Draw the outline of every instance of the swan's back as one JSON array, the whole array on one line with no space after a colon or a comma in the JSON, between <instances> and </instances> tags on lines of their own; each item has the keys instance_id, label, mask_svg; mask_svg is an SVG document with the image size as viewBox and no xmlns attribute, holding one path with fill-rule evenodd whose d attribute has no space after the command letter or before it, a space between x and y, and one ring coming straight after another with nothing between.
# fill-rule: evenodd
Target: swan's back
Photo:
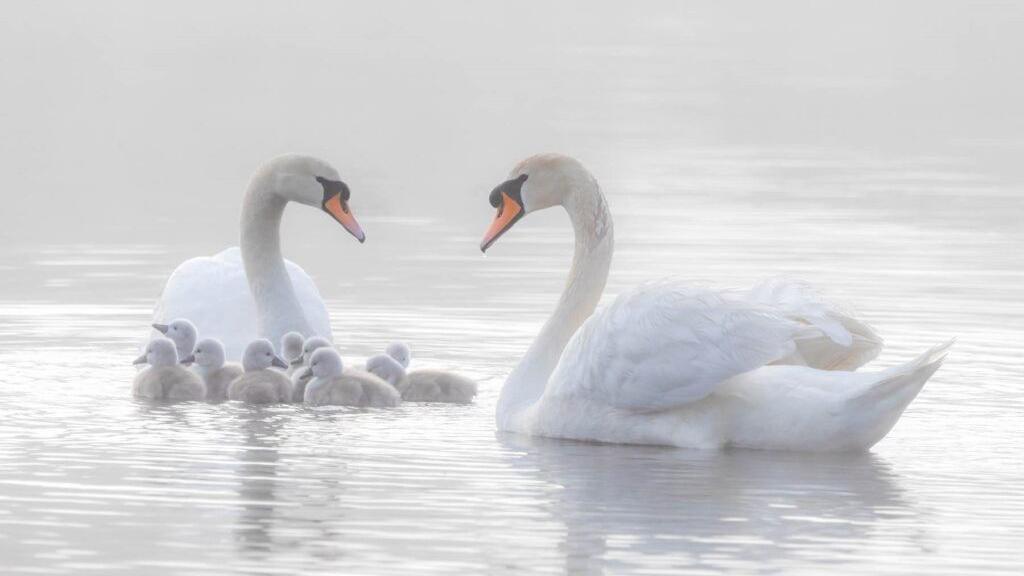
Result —
<instances>
[{"instance_id":1,"label":"swan's back","mask_svg":"<svg viewBox=\"0 0 1024 576\"><path fill-rule=\"evenodd\" d=\"M228 389L228 399L253 404L287 403L291 401L292 383L283 373L269 369L246 372L232 382Z\"/></svg>"},{"instance_id":2,"label":"swan's back","mask_svg":"<svg viewBox=\"0 0 1024 576\"><path fill-rule=\"evenodd\" d=\"M396 389L380 378L372 374L354 369L346 369L343 375L329 378L314 378L307 384L304 401L313 406L326 405L339 405L361 407L393 407L401 403L401 397Z\"/></svg>"},{"instance_id":3,"label":"swan's back","mask_svg":"<svg viewBox=\"0 0 1024 576\"><path fill-rule=\"evenodd\" d=\"M205 399L205 387L198 375L180 366L160 366L147 368L137 374L133 383L133 395L141 399L154 400L189 401Z\"/></svg>"},{"instance_id":4,"label":"swan's back","mask_svg":"<svg viewBox=\"0 0 1024 576\"><path fill-rule=\"evenodd\" d=\"M177 267L168 280L154 311L153 321L160 322L175 318L189 318L203 337L219 339L224 345L227 359L239 360L248 342L262 335L277 343L284 334L258 335L256 321L257 315L255 302L250 291L239 248L231 247L211 257L198 257L187 260ZM329 337L332 333L327 309L314 282L302 268L287 259L284 262L295 292L310 328L317 334Z\"/></svg>"}]
</instances>

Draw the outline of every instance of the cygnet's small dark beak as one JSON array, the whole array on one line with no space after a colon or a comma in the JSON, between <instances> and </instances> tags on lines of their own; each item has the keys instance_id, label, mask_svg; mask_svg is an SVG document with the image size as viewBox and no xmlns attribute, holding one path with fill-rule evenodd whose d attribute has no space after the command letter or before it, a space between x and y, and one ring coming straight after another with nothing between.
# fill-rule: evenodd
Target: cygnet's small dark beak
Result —
<instances>
[{"instance_id":1,"label":"cygnet's small dark beak","mask_svg":"<svg viewBox=\"0 0 1024 576\"><path fill-rule=\"evenodd\" d=\"M193 364L195 361L195 356L194 354L190 354L184 358L180 361L180 364L188 366L189 365Z\"/></svg>"},{"instance_id":2,"label":"cygnet's small dark beak","mask_svg":"<svg viewBox=\"0 0 1024 576\"><path fill-rule=\"evenodd\" d=\"M139 365L148 363L147 362L147 356L144 352L144 354L134 360L132 364L135 365Z\"/></svg>"},{"instance_id":3,"label":"cygnet's small dark beak","mask_svg":"<svg viewBox=\"0 0 1024 576\"><path fill-rule=\"evenodd\" d=\"M272 366L284 369L288 369L288 364L283 360L279 357L275 355L272 361Z\"/></svg>"},{"instance_id":4,"label":"cygnet's small dark beak","mask_svg":"<svg viewBox=\"0 0 1024 576\"><path fill-rule=\"evenodd\" d=\"M166 334L169 329L169 326L165 324L154 323L152 326L154 329L163 334Z\"/></svg>"}]
</instances>

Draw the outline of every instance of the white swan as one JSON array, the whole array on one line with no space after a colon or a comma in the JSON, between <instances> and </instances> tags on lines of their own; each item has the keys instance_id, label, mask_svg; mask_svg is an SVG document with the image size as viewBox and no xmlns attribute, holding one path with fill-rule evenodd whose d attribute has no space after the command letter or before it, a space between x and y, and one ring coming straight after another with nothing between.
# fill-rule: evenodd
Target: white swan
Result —
<instances>
[{"instance_id":1,"label":"white swan","mask_svg":"<svg viewBox=\"0 0 1024 576\"><path fill-rule=\"evenodd\" d=\"M228 399L253 404L285 403L290 402L292 393L292 382L283 372L273 369L273 367L285 369L288 365L275 354L273 346L269 340L257 339L247 346L243 355L244 374L232 382L228 389Z\"/></svg>"},{"instance_id":2,"label":"white swan","mask_svg":"<svg viewBox=\"0 0 1024 576\"><path fill-rule=\"evenodd\" d=\"M244 371L241 365L234 363L226 363L223 345L217 339L205 338L196 344L193 355L185 360L194 362L193 370L203 379L206 389L206 400L214 402L227 400L227 390L232 382L242 376Z\"/></svg>"},{"instance_id":3,"label":"white swan","mask_svg":"<svg viewBox=\"0 0 1024 576\"><path fill-rule=\"evenodd\" d=\"M288 365L286 373L290 376L303 365L303 348L305 339L302 334L295 332L288 332L282 337L281 344L281 356Z\"/></svg>"},{"instance_id":4,"label":"white swan","mask_svg":"<svg viewBox=\"0 0 1024 576\"><path fill-rule=\"evenodd\" d=\"M867 449L883 437L941 363L950 344L938 346L909 363L879 372L830 371L830 367L851 370L875 356L881 342L868 327L837 310L799 282L773 281L748 291L719 291L691 288L670 279L652 283L620 295L607 309L592 315L605 284L613 251L612 220L597 181L578 161L562 155L537 155L518 164L507 180L492 191L489 201L498 211L480 246L483 251L527 213L558 205L566 209L575 231L575 253L568 281L554 313L505 383L496 408L498 429L543 436L618 443L653 444L703 448L739 447L814 451Z\"/></svg>"},{"instance_id":5,"label":"white swan","mask_svg":"<svg viewBox=\"0 0 1024 576\"><path fill-rule=\"evenodd\" d=\"M300 358L302 365L295 370L291 376L293 387L293 395L292 402L297 403L302 403L304 399L305 390L308 383L313 377L313 373L309 367L310 358L315 351L321 348L330 347L332 343L321 337L315 336L305 341L302 348L302 354Z\"/></svg>"},{"instance_id":6,"label":"white swan","mask_svg":"<svg viewBox=\"0 0 1024 576\"><path fill-rule=\"evenodd\" d=\"M187 359L192 355L198 336L198 331L194 324L188 320L183 318L177 318L166 324L156 323L152 324L153 329L174 342L178 357L181 363L186 365L190 363Z\"/></svg>"},{"instance_id":7,"label":"white swan","mask_svg":"<svg viewBox=\"0 0 1024 576\"><path fill-rule=\"evenodd\" d=\"M408 346L401 342L394 342L387 347L385 353L374 356L367 360L366 369L391 384L398 390L404 401L444 403L470 403L477 394L477 383L459 374L439 370L425 369L408 372L406 371L411 361L411 352Z\"/></svg>"},{"instance_id":8,"label":"white swan","mask_svg":"<svg viewBox=\"0 0 1024 576\"><path fill-rule=\"evenodd\" d=\"M277 343L286 332L295 331L307 336L318 334L329 339L332 333L327 310L313 281L299 266L283 259L280 246L279 227L286 205L292 201L322 209L333 217L362 243L365 235L349 209L349 189L340 179L336 170L325 162L311 157L289 155L270 160L254 174L244 198L241 217L240 248L229 248L212 257L193 258L181 264L169 278L154 312L154 322L162 322L165 318L183 317L191 319L204 336L217 338L224 344L228 358L237 360L248 342L260 336Z\"/></svg>"},{"instance_id":9,"label":"white swan","mask_svg":"<svg viewBox=\"0 0 1024 576\"><path fill-rule=\"evenodd\" d=\"M167 338L159 337L148 342L143 354L133 362L137 365L149 364L149 367L138 373L133 381L133 396L149 400L164 400L183 401L202 400L205 395L205 388L201 379L196 374L180 365L174 342Z\"/></svg>"},{"instance_id":10,"label":"white swan","mask_svg":"<svg viewBox=\"0 0 1024 576\"><path fill-rule=\"evenodd\" d=\"M328 405L340 405L362 407L392 407L400 404L401 398L397 390L385 381L369 373L353 370L344 370L343 362L339 354L332 348L322 348L314 351L310 359L310 368L313 374L313 378L306 387L304 398L305 403L315 406Z\"/></svg>"}]
</instances>

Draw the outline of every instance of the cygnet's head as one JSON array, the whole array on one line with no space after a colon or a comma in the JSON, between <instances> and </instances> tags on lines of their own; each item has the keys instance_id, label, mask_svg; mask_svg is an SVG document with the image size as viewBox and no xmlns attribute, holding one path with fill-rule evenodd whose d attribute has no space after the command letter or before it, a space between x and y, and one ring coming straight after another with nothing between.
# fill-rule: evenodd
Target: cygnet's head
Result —
<instances>
[{"instance_id":1,"label":"cygnet's head","mask_svg":"<svg viewBox=\"0 0 1024 576\"><path fill-rule=\"evenodd\" d=\"M330 347L331 345L329 341L322 337L314 336L304 342L302 358L305 364L309 364L312 354L317 350L321 348Z\"/></svg>"},{"instance_id":2,"label":"cygnet's head","mask_svg":"<svg viewBox=\"0 0 1024 576\"><path fill-rule=\"evenodd\" d=\"M170 339L175 343L179 357L183 359L192 354L194 348L198 337L198 331L194 324L186 319L181 318L173 320L167 324L154 323L152 327Z\"/></svg>"},{"instance_id":3,"label":"cygnet's head","mask_svg":"<svg viewBox=\"0 0 1024 576\"><path fill-rule=\"evenodd\" d=\"M281 348L283 359L290 365L301 363L303 354L304 337L299 332L288 332L282 337Z\"/></svg>"},{"instance_id":4,"label":"cygnet's head","mask_svg":"<svg viewBox=\"0 0 1024 576\"><path fill-rule=\"evenodd\" d=\"M225 351L223 345L219 340L211 338L207 338L199 341L195 348L191 360L201 367L207 369L216 369L222 367L225 362ZM186 358L182 363L186 363L190 358Z\"/></svg>"},{"instance_id":5,"label":"cygnet's head","mask_svg":"<svg viewBox=\"0 0 1024 576\"><path fill-rule=\"evenodd\" d=\"M403 342L395 342L388 345L385 351L387 355L395 360L404 368L408 369L411 359L411 352L409 347Z\"/></svg>"},{"instance_id":6,"label":"cygnet's head","mask_svg":"<svg viewBox=\"0 0 1024 576\"><path fill-rule=\"evenodd\" d=\"M144 353L132 363L137 365L142 364L148 364L154 367L161 367L174 366L178 364L178 357L175 343L170 339L163 337L158 337L148 342Z\"/></svg>"},{"instance_id":7,"label":"cygnet's head","mask_svg":"<svg viewBox=\"0 0 1024 576\"><path fill-rule=\"evenodd\" d=\"M338 222L361 243L365 241L365 234L356 220L349 206L351 193L347 185L341 180L337 170L325 161L313 157L300 155L284 155L269 160L257 170L250 185L250 189L261 189L272 193L288 201L294 201L323 210Z\"/></svg>"},{"instance_id":8,"label":"cygnet's head","mask_svg":"<svg viewBox=\"0 0 1024 576\"><path fill-rule=\"evenodd\" d=\"M343 371L343 362L339 353L331 347L317 349L312 355L310 361L310 368L315 378L330 378L340 376Z\"/></svg>"},{"instance_id":9,"label":"cygnet's head","mask_svg":"<svg viewBox=\"0 0 1024 576\"><path fill-rule=\"evenodd\" d=\"M528 213L558 205L563 205L579 190L592 187L596 190L597 184L593 177L576 159L560 154L540 154L526 159L515 166L506 180L493 189L488 199L497 212L479 247L484 252L501 236Z\"/></svg>"},{"instance_id":10,"label":"cygnet's head","mask_svg":"<svg viewBox=\"0 0 1024 576\"><path fill-rule=\"evenodd\" d=\"M287 368L288 366L284 361L275 354L273 346L269 340L263 339L257 339L250 343L246 348L243 355L243 367L246 372L268 369L272 367Z\"/></svg>"}]
</instances>

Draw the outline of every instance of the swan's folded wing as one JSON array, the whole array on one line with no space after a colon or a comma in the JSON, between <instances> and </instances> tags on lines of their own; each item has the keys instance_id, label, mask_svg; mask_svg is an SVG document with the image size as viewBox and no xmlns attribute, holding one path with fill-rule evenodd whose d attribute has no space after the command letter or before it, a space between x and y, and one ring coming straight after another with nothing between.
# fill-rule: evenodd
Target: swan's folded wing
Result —
<instances>
[{"instance_id":1,"label":"swan's folded wing","mask_svg":"<svg viewBox=\"0 0 1024 576\"><path fill-rule=\"evenodd\" d=\"M704 398L721 382L733 376L762 366L792 353L799 324L745 301L725 298L719 292L688 288L670 281L663 281L643 286L618 298L607 308L591 317L577 332L566 348L549 384L548 394L574 396L616 407L642 411L657 411L675 407Z\"/></svg>"},{"instance_id":2,"label":"swan's folded wing","mask_svg":"<svg viewBox=\"0 0 1024 576\"><path fill-rule=\"evenodd\" d=\"M804 328L796 339L796 351L775 363L781 364L803 365L824 370L852 371L875 358L881 350L883 342L880 336L869 326L838 305L825 299L807 283L785 277L777 277L764 280L749 290L724 293L725 298L746 300L759 306L769 308L777 314L802 324Z\"/></svg>"}]
</instances>

